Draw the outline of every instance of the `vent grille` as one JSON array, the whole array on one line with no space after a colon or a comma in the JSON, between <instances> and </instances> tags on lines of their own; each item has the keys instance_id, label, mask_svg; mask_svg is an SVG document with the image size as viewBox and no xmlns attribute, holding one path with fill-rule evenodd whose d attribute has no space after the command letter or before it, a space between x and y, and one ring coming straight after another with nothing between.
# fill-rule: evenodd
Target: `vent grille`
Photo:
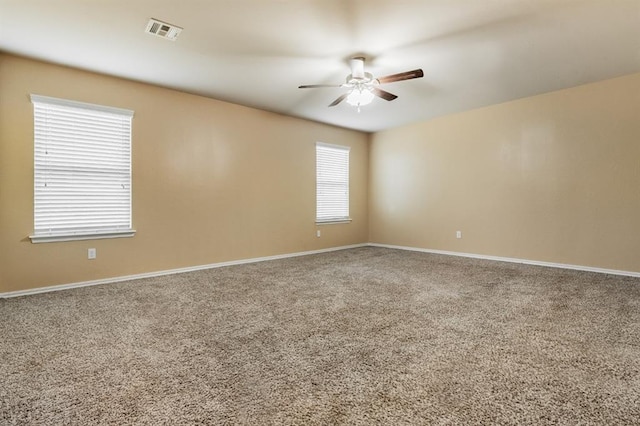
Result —
<instances>
[{"instance_id":1,"label":"vent grille","mask_svg":"<svg viewBox=\"0 0 640 426\"><path fill-rule=\"evenodd\" d=\"M176 39L183 29L183 28L170 24L151 18L147 24L145 32L168 40L175 41Z\"/></svg>"}]
</instances>

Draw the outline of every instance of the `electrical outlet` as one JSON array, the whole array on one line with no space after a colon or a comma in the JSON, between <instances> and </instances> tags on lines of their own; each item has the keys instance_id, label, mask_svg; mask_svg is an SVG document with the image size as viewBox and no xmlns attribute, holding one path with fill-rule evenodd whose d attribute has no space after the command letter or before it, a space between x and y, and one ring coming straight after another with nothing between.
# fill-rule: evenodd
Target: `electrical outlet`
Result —
<instances>
[{"instance_id":1,"label":"electrical outlet","mask_svg":"<svg viewBox=\"0 0 640 426\"><path fill-rule=\"evenodd\" d=\"M89 248L88 251L88 259L92 260L95 259L96 259L97 253L95 248Z\"/></svg>"},{"instance_id":2,"label":"electrical outlet","mask_svg":"<svg viewBox=\"0 0 640 426\"><path fill-rule=\"evenodd\" d=\"M316 236L319 237L321 237L321 231L319 230L316 231Z\"/></svg>"},{"instance_id":3,"label":"electrical outlet","mask_svg":"<svg viewBox=\"0 0 640 426\"><path fill-rule=\"evenodd\" d=\"M457 239L461 239L462 237L462 232L460 231L456 231L456 237Z\"/></svg>"}]
</instances>

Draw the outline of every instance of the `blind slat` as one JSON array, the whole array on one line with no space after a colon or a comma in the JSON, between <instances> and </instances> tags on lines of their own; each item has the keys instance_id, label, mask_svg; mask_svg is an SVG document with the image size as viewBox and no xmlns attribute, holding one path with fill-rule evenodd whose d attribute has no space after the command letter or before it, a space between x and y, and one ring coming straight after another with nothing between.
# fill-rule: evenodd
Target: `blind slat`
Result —
<instances>
[{"instance_id":1,"label":"blind slat","mask_svg":"<svg viewBox=\"0 0 640 426\"><path fill-rule=\"evenodd\" d=\"M31 95L34 106L34 231L37 236L131 230L131 127L132 111L111 108Z\"/></svg>"},{"instance_id":2,"label":"blind slat","mask_svg":"<svg viewBox=\"0 0 640 426\"><path fill-rule=\"evenodd\" d=\"M349 147L335 146L318 143L316 145L316 221L344 220L349 218Z\"/></svg>"}]
</instances>

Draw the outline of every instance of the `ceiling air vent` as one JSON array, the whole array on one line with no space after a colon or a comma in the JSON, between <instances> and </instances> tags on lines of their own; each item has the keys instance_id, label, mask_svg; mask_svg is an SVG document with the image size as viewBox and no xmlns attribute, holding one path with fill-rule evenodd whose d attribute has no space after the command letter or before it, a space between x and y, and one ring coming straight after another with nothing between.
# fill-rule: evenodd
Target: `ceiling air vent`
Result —
<instances>
[{"instance_id":1,"label":"ceiling air vent","mask_svg":"<svg viewBox=\"0 0 640 426\"><path fill-rule=\"evenodd\" d=\"M178 36L181 32L183 28L170 24L151 18L148 23L145 29L145 32L168 40L175 41Z\"/></svg>"}]
</instances>

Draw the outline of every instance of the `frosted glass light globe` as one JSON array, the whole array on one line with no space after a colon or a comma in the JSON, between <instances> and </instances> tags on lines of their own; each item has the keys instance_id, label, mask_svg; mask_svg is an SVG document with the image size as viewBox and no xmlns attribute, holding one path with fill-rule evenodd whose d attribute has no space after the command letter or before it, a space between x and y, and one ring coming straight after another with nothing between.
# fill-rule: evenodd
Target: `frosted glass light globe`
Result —
<instances>
[{"instance_id":1,"label":"frosted glass light globe","mask_svg":"<svg viewBox=\"0 0 640 426\"><path fill-rule=\"evenodd\" d=\"M374 98L373 93L369 90L365 88L354 88L348 96L346 100L350 105L355 106L359 106L366 105L372 102Z\"/></svg>"}]
</instances>

